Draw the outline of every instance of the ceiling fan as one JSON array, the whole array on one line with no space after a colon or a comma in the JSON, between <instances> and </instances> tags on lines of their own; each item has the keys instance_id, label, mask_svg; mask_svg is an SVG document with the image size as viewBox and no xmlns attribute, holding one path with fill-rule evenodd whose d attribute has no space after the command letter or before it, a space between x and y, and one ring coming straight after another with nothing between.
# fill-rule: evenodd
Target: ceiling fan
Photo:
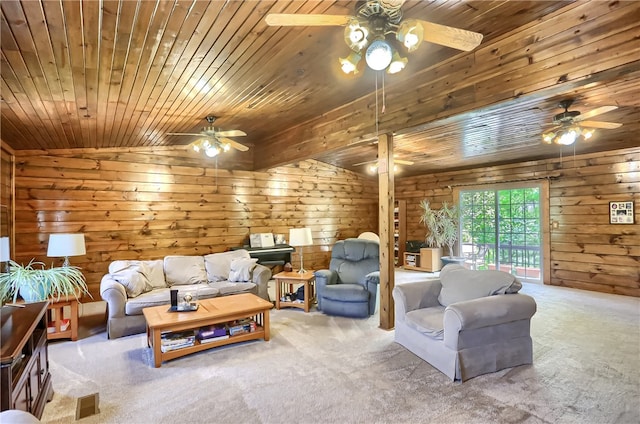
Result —
<instances>
[{"instance_id":1,"label":"ceiling fan","mask_svg":"<svg viewBox=\"0 0 640 424\"><path fill-rule=\"evenodd\" d=\"M619 123L587 120L590 118L619 108L613 105L607 106L601 106L583 114L578 111L568 111L574 101L571 98L560 102L559 106L565 111L554 116L552 123L555 127L541 135L544 143L549 144L571 145L580 137L586 140L592 137L596 129L614 129L623 125Z\"/></svg>"},{"instance_id":2,"label":"ceiling fan","mask_svg":"<svg viewBox=\"0 0 640 424\"><path fill-rule=\"evenodd\" d=\"M247 134L240 130L226 130L228 131L217 130L212 126L217 118L214 116L207 116L206 119L209 125L203 129L200 133L167 133L167 135L188 136L198 136L202 138L191 143L191 147L197 152L202 151L209 157L214 157L224 151L228 151L233 148L239 151L247 151L248 147L227 137L235 137L246 136Z\"/></svg>"},{"instance_id":3,"label":"ceiling fan","mask_svg":"<svg viewBox=\"0 0 640 424\"><path fill-rule=\"evenodd\" d=\"M387 73L397 73L406 66L407 58L402 58L394 46L395 40L405 46L408 52L414 52L424 40L433 43L465 51L471 51L479 45L483 38L482 34L417 19L404 20L401 8L405 0L369 0L356 2L356 16L342 15L302 14L268 14L265 19L266 23L271 26L345 26L344 36L345 41L352 51L346 58L340 58L342 70L346 73L358 73L358 66L363 55L368 66L375 70L387 69Z\"/></svg>"},{"instance_id":4,"label":"ceiling fan","mask_svg":"<svg viewBox=\"0 0 640 424\"><path fill-rule=\"evenodd\" d=\"M361 162L351 165L355 167L365 165L370 165L366 168L372 173L376 171L378 167L378 159L373 160ZM412 161L397 159L394 158L394 172L398 170L397 165L411 166L415 163Z\"/></svg>"}]
</instances>

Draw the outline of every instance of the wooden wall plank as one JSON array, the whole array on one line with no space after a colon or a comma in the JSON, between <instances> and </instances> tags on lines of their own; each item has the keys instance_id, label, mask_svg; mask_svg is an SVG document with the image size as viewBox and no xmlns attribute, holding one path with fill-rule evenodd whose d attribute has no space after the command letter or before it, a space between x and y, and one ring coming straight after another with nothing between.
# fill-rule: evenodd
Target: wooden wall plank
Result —
<instances>
[{"instance_id":1,"label":"wooden wall plank","mask_svg":"<svg viewBox=\"0 0 640 424\"><path fill-rule=\"evenodd\" d=\"M35 257L49 264L60 260L45 257L49 233L83 232L87 241L87 256L72 259L72 263L84 269L93 298L99 299L99 283L110 262L117 259L152 259L171 254L203 254L223 251L243 244L251 232L271 232L288 236L289 228L301 225L312 228L314 247L305 250L305 259L311 268L320 269L328 266L331 246L338 240L377 229L377 185L372 179L311 160L262 172L213 168L210 160L182 148L161 149L165 154L152 154L149 148L107 149L67 149L43 151L19 151L16 157L16 260L26 262ZM300 260L295 253L293 262Z\"/></svg>"},{"instance_id":2,"label":"wooden wall plank","mask_svg":"<svg viewBox=\"0 0 640 424\"><path fill-rule=\"evenodd\" d=\"M444 201L453 202L451 187L462 188L473 185L494 184L518 181L549 180L549 208L545 212L551 222L557 222L558 228L550 230L550 284L611 293L640 296L640 172L640 147L597 154L587 154L564 160L556 159L481 168L471 170L446 172L416 177L401 178L396 181L396 198L407 200L407 227L408 239L424 240L425 230L419 223L419 200L429 199L436 208ZM635 203L635 225L609 225L608 201L631 201Z\"/></svg>"}]
</instances>

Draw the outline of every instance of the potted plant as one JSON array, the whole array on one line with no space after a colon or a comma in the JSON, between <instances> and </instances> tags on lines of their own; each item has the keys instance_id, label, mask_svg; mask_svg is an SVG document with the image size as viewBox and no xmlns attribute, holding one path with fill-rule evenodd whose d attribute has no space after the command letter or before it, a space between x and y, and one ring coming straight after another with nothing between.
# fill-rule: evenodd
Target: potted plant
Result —
<instances>
[{"instance_id":1,"label":"potted plant","mask_svg":"<svg viewBox=\"0 0 640 424\"><path fill-rule=\"evenodd\" d=\"M34 302L52 298L59 300L61 296L68 296L73 295L77 300L79 295L84 294L90 295L83 275L78 267L71 266L44 268L44 263L31 260L26 266L9 260L9 271L5 273L0 273L0 299L2 303L9 301L15 302L19 294L27 302Z\"/></svg>"},{"instance_id":2,"label":"potted plant","mask_svg":"<svg viewBox=\"0 0 640 424\"><path fill-rule=\"evenodd\" d=\"M459 262L462 258L456 258L454 255L454 248L457 241L458 233L459 208L455 205L450 205L447 201L443 201L441 209L432 209L428 200L421 200L420 205L422 211L420 222L424 224L428 231L425 240L425 244L430 247L442 249L445 245L447 247L449 256L443 256L440 258L444 263L455 262Z\"/></svg>"}]
</instances>

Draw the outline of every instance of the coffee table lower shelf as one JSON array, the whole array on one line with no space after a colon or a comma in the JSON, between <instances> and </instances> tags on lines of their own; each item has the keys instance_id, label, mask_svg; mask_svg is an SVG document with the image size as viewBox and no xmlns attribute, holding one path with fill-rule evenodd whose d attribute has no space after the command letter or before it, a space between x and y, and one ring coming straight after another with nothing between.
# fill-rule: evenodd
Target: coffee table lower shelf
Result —
<instances>
[{"instance_id":1,"label":"coffee table lower shelf","mask_svg":"<svg viewBox=\"0 0 640 424\"><path fill-rule=\"evenodd\" d=\"M157 369L164 362L194 353L226 345L260 339L268 341L270 337L269 310L273 307L271 303L252 294L242 294L230 296L201 300L198 311L190 312L167 312L167 306L152 307L143 309L143 313L147 322L147 344L153 350L154 365ZM253 332L234 335L224 339L203 343L196 340L194 345L162 352L161 333L196 330L203 327L240 320L250 318L254 320L257 328Z\"/></svg>"}]
</instances>

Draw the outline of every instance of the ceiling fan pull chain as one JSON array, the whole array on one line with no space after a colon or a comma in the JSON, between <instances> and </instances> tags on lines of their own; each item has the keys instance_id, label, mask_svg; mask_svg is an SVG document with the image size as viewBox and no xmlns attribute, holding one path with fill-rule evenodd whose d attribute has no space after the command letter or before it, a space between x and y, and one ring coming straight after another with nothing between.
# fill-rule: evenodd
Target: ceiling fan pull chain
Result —
<instances>
[{"instance_id":1,"label":"ceiling fan pull chain","mask_svg":"<svg viewBox=\"0 0 640 424\"><path fill-rule=\"evenodd\" d=\"M385 84L385 76L383 72L382 75L382 103L381 114L384 114L386 109L386 103Z\"/></svg>"}]
</instances>

